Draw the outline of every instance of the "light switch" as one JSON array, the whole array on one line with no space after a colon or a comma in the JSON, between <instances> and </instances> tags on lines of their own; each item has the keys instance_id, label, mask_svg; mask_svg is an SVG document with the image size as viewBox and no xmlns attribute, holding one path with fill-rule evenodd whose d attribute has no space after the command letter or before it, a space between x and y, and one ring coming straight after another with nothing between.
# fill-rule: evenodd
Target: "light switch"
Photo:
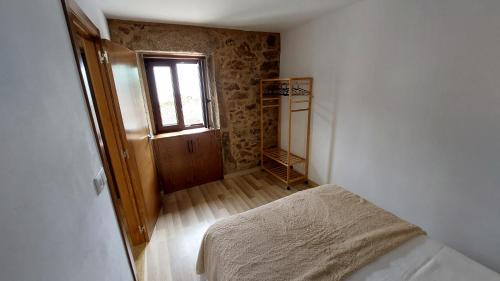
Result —
<instances>
[{"instance_id":1,"label":"light switch","mask_svg":"<svg viewBox=\"0 0 500 281\"><path fill-rule=\"evenodd\" d=\"M106 185L107 181L103 168L101 168L98 173L93 180L95 189L98 196L100 194Z\"/></svg>"}]
</instances>

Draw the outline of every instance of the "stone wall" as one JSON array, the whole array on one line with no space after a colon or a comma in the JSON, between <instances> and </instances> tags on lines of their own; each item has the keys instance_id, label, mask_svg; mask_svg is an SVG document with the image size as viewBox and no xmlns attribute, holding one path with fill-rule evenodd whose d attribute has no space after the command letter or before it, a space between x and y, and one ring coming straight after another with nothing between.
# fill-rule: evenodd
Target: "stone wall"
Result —
<instances>
[{"instance_id":1,"label":"stone wall","mask_svg":"<svg viewBox=\"0 0 500 281\"><path fill-rule=\"evenodd\" d=\"M280 35L276 33L252 32L236 30L212 28L167 24L136 22L117 20L108 20L111 40L133 50L179 52L196 52L209 56L213 78L217 101L218 123L222 133L223 144L224 166L225 174L254 167L258 165L260 158L260 115L259 82L260 78L275 78L279 76L280 42ZM278 114L266 114L266 132L274 132L277 125Z\"/></svg>"}]
</instances>

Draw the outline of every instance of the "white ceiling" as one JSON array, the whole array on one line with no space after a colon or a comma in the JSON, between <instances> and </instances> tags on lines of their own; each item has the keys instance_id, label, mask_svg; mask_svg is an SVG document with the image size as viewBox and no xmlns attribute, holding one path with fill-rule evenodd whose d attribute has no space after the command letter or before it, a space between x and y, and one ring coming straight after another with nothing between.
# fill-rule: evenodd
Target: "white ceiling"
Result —
<instances>
[{"instance_id":1,"label":"white ceiling","mask_svg":"<svg viewBox=\"0 0 500 281\"><path fill-rule=\"evenodd\" d=\"M322 14L357 0L97 0L100 7L108 18L113 18L148 21L173 23L232 28L259 31L282 31L308 21Z\"/></svg>"}]
</instances>

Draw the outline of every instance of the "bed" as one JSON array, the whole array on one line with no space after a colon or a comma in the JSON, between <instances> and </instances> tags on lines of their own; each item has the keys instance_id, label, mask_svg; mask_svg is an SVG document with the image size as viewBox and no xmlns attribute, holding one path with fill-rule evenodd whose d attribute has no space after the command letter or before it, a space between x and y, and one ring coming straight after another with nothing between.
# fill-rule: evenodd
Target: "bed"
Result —
<instances>
[{"instance_id":1,"label":"bed","mask_svg":"<svg viewBox=\"0 0 500 281\"><path fill-rule=\"evenodd\" d=\"M200 247L196 269L203 279L211 281L242 280L347 280L351 281L366 280L374 281L409 280L413 281L428 280L493 280L500 281L499 275L442 244L427 238L423 230L374 205L360 197L338 186L325 185L313 189L305 190L249 211L223 219L210 226L204 236Z\"/></svg>"}]
</instances>

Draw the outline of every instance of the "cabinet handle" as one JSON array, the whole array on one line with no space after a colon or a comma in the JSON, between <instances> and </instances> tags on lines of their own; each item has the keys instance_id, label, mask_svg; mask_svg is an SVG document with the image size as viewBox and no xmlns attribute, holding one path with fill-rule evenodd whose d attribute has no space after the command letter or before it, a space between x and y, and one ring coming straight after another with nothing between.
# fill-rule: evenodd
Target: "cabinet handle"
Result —
<instances>
[{"instance_id":1,"label":"cabinet handle","mask_svg":"<svg viewBox=\"0 0 500 281\"><path fill-rule=\"evenodd\" d=\"M193 140L190 140L191 148L191 153L195 153L194 152Z\"/></svg>"},{"instance_id":2,"label":"cabinet handle","mask_svg":"<svg viewBox=\"0 0 500 281\"><path fill-rule=\"evenodd\" d=\"M187 143L188 153L192 153L191 152L190 140L186 140L188 141L185 143Z\"/></svg>"}]
</instances>

